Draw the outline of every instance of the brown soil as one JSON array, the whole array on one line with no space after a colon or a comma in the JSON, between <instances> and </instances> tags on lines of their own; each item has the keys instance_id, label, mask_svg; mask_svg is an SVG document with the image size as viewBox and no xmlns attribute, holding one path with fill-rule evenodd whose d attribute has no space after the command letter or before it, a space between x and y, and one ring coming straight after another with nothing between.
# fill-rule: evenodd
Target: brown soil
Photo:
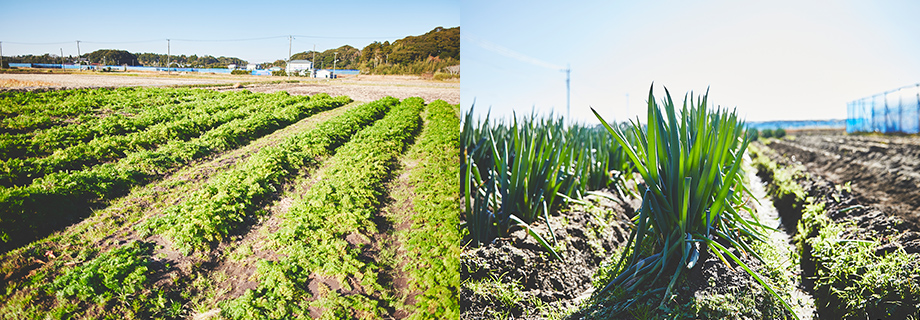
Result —
<instances>
[{"instance_id":1,"label":"brown soil","mask_svg":"<svg viewBox=\"0 0 920 320\"><path fill-rule=\"evenodd\" d=\"M850 183L860 203L876 205L887 213L897 216L915 226L920 225L920 211L916 210L920 205L920 139L847 136L801 136L791 140L778 140L767 145L793 162L800 162L811 172L821 176L838 185Z\"/></svg>"},{"instance_id":2,"label":"brown soil","mask_svg":"<svg viewBox=\"0 0 920 320\"><path fill-rule=\"evenodd\" d=\"M875 252L880 255L903 249L911 258L905 269L916 270L920 265L920 231L916 224L917 212L911 208L918 190L913 186L915 173L910 165L919 149L911 139L878 137L826 136L807 137L797 137L792 141L777 141L767 145L778 153L771 155L771 159L784 166L800 166L806 169L806 175L796 177L796 181L815 202L824 204L826 216L836 223L851 224L856 227L845 231L840 238L866 240L876 243ZM866 310L869 318L904 318L917 311L916 301L898 301L898 307L882 310ZM807 288L813 288L818 267L807 247L801 257L802 283ZM800 209L792 208L790 199L778 199L776 208L797 220L801 214ZM819 304L817 310L819 318L839 318L840 314L828 314L836 312ZM832 304L835 298L821 296ZM852 192L847 186L851 182Z\"/></svg>"},{"instance_id":3,"label":"brown soil","mask_svg":"<svg viewBox=\"0 0 920 320\"><path fill-rule=\"evenodd\" d=\"M398 237L393 234L407 230L411 227L411 217L415 214L411 199L415 198L413 188L408 181L408 172L417 166L417 162L411 162L402 159L401 163L400 174L391 181L387 192L389 198L385 207L380 210L380 218L386 219L387 230L378 229L377 233L373 235L375 247L392 252L395 257L394 265L384 266L381 277L406 306L415 306L415 298L420 292L413 290L410 285L411 280L408 274L403 271L406 265L408 252L406 251ZM410 316L412 312L411 307L395 306L388 317L396 319L402 319Z\"/></svg>"},{"instance_id":4,"label":"brown soil","mask_svg":"<svg viewBox=\"0 0 920 320\"><path fill-rule=\"evenodd\" d=\"M608 196L613 197L617 202L601 197L587 196L593 204L588 206L574 205L571 210L564 210L549 219L558 240L566 248L561 254L566 261L556 260L523 230L514 231L509 238L498 238L491 243L479 248L466 247L461 254L461 279L463 283L460 293L461 319L488 319L497 317L535 319L545 317L537 308L534 298L558 310L571 310L593 293L592 279L599 265L617 248L624 245L629 235L628 217L640 204L638 199L620 197L611 192L605 192ZM473 291L468 284L481 281L497 281L518 286L522 295L520 300L509 305L497 300L496 296ZM545 224L538 222L534 228L541 234L549 234Z\"/></svg>"}]
</instances>

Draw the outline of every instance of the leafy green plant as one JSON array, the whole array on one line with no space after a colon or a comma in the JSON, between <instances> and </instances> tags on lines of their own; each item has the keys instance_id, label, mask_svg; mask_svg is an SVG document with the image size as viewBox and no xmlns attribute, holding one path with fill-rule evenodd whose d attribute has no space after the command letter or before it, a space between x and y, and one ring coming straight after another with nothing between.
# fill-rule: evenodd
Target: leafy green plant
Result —
<instances>
[{"instance_id":1,"label":"leafy green plant","mask_svg":"<svg viewBox=\"0 0 920 320\"><path fill-rule=\"evenodd\" d=\"M361 258L361 248L350 245L344 238L351 233L361 238L377 231L373 218L381 203L385 186L395 161L421 126L420 112L425 102L419 98L407 98L372 126L363 129L339 149L315 175L321 178L289 210L280 230L273 235L282 256L277 262L266 262L256 275L261 283L257 289L249 291L240 298L222 304L222 315L231 318L305 318L307 308L314 306L327 309L323 317L337 318L350 317L348 309L358 310L368 317L378 317L383 307L373 296L384 290L378 280L379 267L375 263ZM312 302L304 299L307 277L286 278L277 286L274 279L281 279L278 275L296 274L315 274L336 279L346 292L352 289L345 277L352 277L363 286L364 295L340 295L335 292L324 292Z\"/></svg>"},{"instance_id":2,"label":"leafy green plant","mask_svg":"<svg viewBox=\"0 0 920 320\"><path fill-rule=\"evenodd\" d=\"M208 245L221 241L248 220L252 220L261 202L298 171L316 165L314 158L331 154L341 143L365 125L377 120L399 100L393 98L385 98L352 109L340 116L322 123L312 130L291 137L277 146L263 149L238 166L217 176L183 202L167 209L165 215L149 220L138 227L167 235L180 250L205 249ZM346 98L336 98L344 102Z\"/></svg>"},{"instance_id":3,"label":"leafy green plant","mask_svg":"<svg viewBox=\"0 0 920 320\"><path fill-rule=\"evenodd\" d=\"M749 238L762 240L764 227L758 221L743 217L740 210L747 210L742 199L745 189L741 170L742 157L751 137L744 135L744 123L739 120L736 113L725 110L708 111L708 93L694 99L692 94L684 102L679 114L668 92L660 104L656 102L652 88L649 92L647 130L636 122L629 131L612 127L595 111L597 117L625 150L646 185L641 208L634 218L635 227L615 269L623 270L600 291L597 295L609 294L613 288L629 292L648 289L644 294L664 291L662 306L671 298L671 292L681 275L696 265L703 250L708 250L728 265L727 257L746 271L784 305L794 315L794 311L764 280L727 248L732 247L744 253L749 253L760 259L745 242ZM632 135L639 144L630 143L628 135Z\"/></svg>"},{"instance_id":4,"label":"leafy green plant","mask_svg":"<svg viewBox=\"0 0 920 320\"><path fill-rule=\"evenodd\" d=\"M146 284L148 272L148 259L153 245L149 243L133 242L105 253L86 263L68 271L54 280L52 286L57 296L62 298L71 297L86 301L91 300L100 304L104 304L116 298L123 300L131 295L141 292Z\"/></svg>"},{"instance_id":5,"label":"leafy green plant","mask_svg":"<svg viewBox=\"0 0 920 320\"><path fill-rule=\"evenodd\" d=\"M412 217L410 228L395 231L409 254L403 270L411 275L409 282L411 287L421 293L415 296L415 311L410 318L459 318L458 293L460 260L460 235L458 229L447 227L458 225L460 208L458 194L453 192L459 172L459 122L457 105L451 105L439 99L427 104L425 115L426 123L416 142L407 154L413 159L418 159L419 163L409 173L409 184L415 187L412 202L415 213ZM421 265L428 266L424 268L416 267Z\"/></svg>"},{"instance_id":6,"label":"leafy green plant","mask_svg":"<svg viewBox=\"0 0 920 320\"><path fill-rule=\"evenodd\" d=\"M266 109L279 104L281 108L270 114L254 114L243 120L223 124L193 139L185 141L174 140L154 150L146 150L132 153L116 162L107 163L84 170L68 172L55 172L35 180L28 186L0 189L0 240L7 243L0 243L0 250L11 243L21 243L37 235L43 234L60 225L80 219L79 215L85 212L90 201L110 199L127 191L130 187L145 183L175 168L205 156L237 147L254 138L268 133L309 115L341 106L351 101L348 97L332 98L325 94L320 94L310 98L288 97L287 93L267 95L276 98L265 100L266 104L256 104L240 108ZM294 103L299 100L310 103Z\"/></svg>"},{"instance_id":7,"label":"leafy green plant","mask_svg":"<svg viewBox=\"0 0 920 320\"><path fill-rule=\"evenodd\" d=\"M588 191L606 187L623 188L623 174L629 171L624 150L612 144L613 140L606 132L599 129L579 126L566 126L561 118L538 119L534 114L519 121L515 115L510 126L503 123L491 125L488 116L478 128L472 124L472 108L465 118L461 141L465 160L461 168L462 192L465 198L465 226L469 233L472 246L479 246L497 237L507 236L515 228L523 228L556 258L562 258L547 240L529 226L536 221L543 220L547 225L550 213L562 206L564 202L581 197ZM554 231L550 228L550 234L555 242Z\"/></svg>"},{"instance_id":8,"label":"leafy green plant","mask_svg":"<svg viewBox=\"0 0 920 320\"><path fill-rule=\"evenodd\" d=\"M786 133L784 129L780 128L778 128L773 131L773 135L777 138L779 139L785 137Z\"/></svg>"}]
</instances>

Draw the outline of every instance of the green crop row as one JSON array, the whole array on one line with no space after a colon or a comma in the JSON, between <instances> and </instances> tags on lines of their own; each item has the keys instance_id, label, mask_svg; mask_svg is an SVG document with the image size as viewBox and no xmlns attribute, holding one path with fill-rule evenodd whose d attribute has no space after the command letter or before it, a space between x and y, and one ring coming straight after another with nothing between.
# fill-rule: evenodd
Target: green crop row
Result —
<instances>
[{"instance_id":1,"label":"green crop row","mask_svg":"<svg viewBox=\"0 0 920 320\"><path fill-rule=\"evenodd\" d=\"M912 258L899 245L888 251L880 250L888 244L890 248L897 236L878 237L872 241L851 238L855 234L868 234L864 231L856 232L857 227L854 222L838 222L831 219L829 213L838 215L853 210L866 210L860 205L841 206L846 199L837 194L827 195L820 199L810 197L800 181L811 179L795 166L781 165L771 159L772 149L760 146L752 149L752 157L760 173L768 178L768 190L783 218L796 223L796 233L793 239L800 256L804 276L812 281L815 305L821 318L840 319L903 319L915 316L920 305L920 272L911 262Z\"/></svg>"},{"instance_id":2,"label":"green crop row","mask_svg":"<svg viewBox=\"0 0 920 320\"><path fill-rule=\"evenodd\" d=\"M193 249L204 249L207 245L221 241L245 222L254 218L253 214L264 200L292 175L302 168L316 166L315 158L328 155L361 128L381 118L398 100L394 98L385 98L350 110L342 115L324 122L313 129L289 138L279 145L263 149L235 168L217 176L183 202L168 209L163 216L151 219L138 227L163 234L172 239L175 246L186 252Z\"/></svg>"},{"instance_id":3,"label":"green crop row","mask_svg":"<svg viewBox=\"0 0 920 320\"><path fill-rule=\"evenodd\" d=\"M16 294L7 296L6 304L0 305L0 319L74 319L78 318L125 319L175 318L180 316L182 305L172 300L164 290L150 287L152 280L151 254L154 248L152 243L134 241L98 255L98 249L90 248L53 258L48 263L52 268L44 268L25 285L31 290L24 290L27 294ZM8 294L13 290L7 289Z\"/></svg>"},{"instance_id":4,"label":"green crop row","mask_svg":"<svg viewBox=\"0 0 920 320\"><path fill-rule=\"evenodd\" d=\"M258 116L262 110L286 106L307 101L309 97L291 97L286 94L266 95L239 95L220 100L216 103L205 103L202 108L197 108L183 118L157 124L145 130L121 136L105 136L64 149L57 150L49 156L43 158L21 159L12 159L0 164L1 175L0 180L6 186L26 184L49 173L67 170L80 170L88 166L124 157L128 151L152 149L166 142L176 140L187 140L211 129L236 119Z\"/></svg>"},{"instance_id":5,"label":"green crop row","mask_svg":"<svg viewBox=\"0 0 920 320\"><path fill-rule=\"evenodd\" d=\"M229 122L189 141L173 141L155 150L147 150L131 154L117 162L108 163L85 170L72 172L56 172L34 181L30 186L0 189L0 238L6 242L1 247L19 244L47 233L56 228L79 220L88 213L92 204L124 193L134 186L148 182L176 167L187 164L195 159L240 146L247 141L288 125L294 121L315 113L339 107L351 101L348 97L329 98L327 94L318 94L309 104L294 104L270 112L260 113L243 120Z\"/></svg>"},{"instance_id":6,"label":"green crop row","mask_svg":"<svg viewBox=\"0 0 920 320\"><path fill-rule=\"evenodd\" d=\"M159 105L172 104L192 96L204 94L217 95L213 92L209 93L201 90L154 88L120 88L116 89L87 89L65 90L46 92L6 92L0 93L0 122L0 133L27 133L38 129L78 122L82 122L91 117L97 117L101 113L108 113L152 105Z\"/></svg>"},{"instance_id":7,"label":"green crop row","mask_svg":"<svg viewBox=\"0 0 920 320\"><path fill-rule=\"evenodd\" d=\"M17 134L0 134L0 159L35 157L47 155L57 150L92 140L99 137L121 135L143 130L152 125L182 118L202 107L212 107L222 106L226 108L232 106L207 103L216 100L225 99L234 93L218 93L207 90L174 90L185 94L179 99L149 99L137 98L142 102L151 102L145 105L129 106L124 102L96 112L78 117L75 123L57 125L47 129ZM161 92L168 97L172 92ZM216 108L213 112L220 111Z\"/></svg>"},{"instance_id":8,"label":"green crop row","mask_svg":"<svg viewBox=\"0 0 920 320\"><path fill-rule=\"evenodd\" d=\"M440 318L451 319L459 317L458 294L460 279L459 273L460 235L457 229L451 227L459 224L459 194L444 190L456 190L455 180L459 175L459 120L456 107L438 99L428 105L426 111L426 124L416 143L409 151L408 156L419 161L414 170L409 171L409 183L413 188L412 204L415 212L411 220L411 227L396 233L410 254L403 271L408 272L410 290L417 291L415 311L409 318L424 319Z\"/></svg>"},{"instance_id":9,"label":"green crop row","mask_svg":"<svg viewBox=\"0 0 920 320\"><path fill-rule=\"evenodd\" d=\"M420 114L424 101L419 98L407 98L374 125L359 132L332 157L327 160L328 164L316 174L321 178L291 207L281 228L274 236L278 252L284 256L277 261L260 261L256 276L261 283L257 289L247 291L243 296L222 305L222 316L234 319L269 318L275 319L310 318L308 308L312 306L325 310L321 318L334 318L355 317L378 318L383 307L373 295L386 295L386 290L378 281L379 267L373 262L360 258L365 245L351 245L345 238L350 235L362 240L378 231L373 217L380 207L385 188L385 182L390 178L394 163L421 126ZM318 285L319 295L311 298L308 288L310 277L315 276L330 277L339 283L344 291L359 290L364 294L341 294L323 284ZM352 280L363 288L352 288Z\"/></svg>"},{"instance_id":10,"label":"green crop row","mask_svg":"<svg viewBox=\"0 0 920 320\"><path fill-rule=\"evenodd\" d=\"M464 162L461 166L461 191L464 195L466 220L464 224L470 236L469 242L473 246L480 246L497 237L505 237L514 227L523 227L557 258L561 258L543 237L529 229L529 225L539 220L546 221L551 213L558 209L568 200L578 198L590 191L608 187L624 191L624 173L631 171L624 149L602 128L565 125L562 118L537 118L535 114L520 120L515 117L510 124L501 122L491 123L488 117L477 125L472 122L473 109L469 109L462 126L461 141ZM550 235L554 241L555 237L550 228Z\"/></svg>"}]
</instances>

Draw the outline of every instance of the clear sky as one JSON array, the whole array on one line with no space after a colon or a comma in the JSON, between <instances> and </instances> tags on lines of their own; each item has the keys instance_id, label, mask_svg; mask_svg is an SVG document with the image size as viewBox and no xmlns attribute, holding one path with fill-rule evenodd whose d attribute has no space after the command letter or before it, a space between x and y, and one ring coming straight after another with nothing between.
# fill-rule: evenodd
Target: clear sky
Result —
<instances>
[{"instance_id":1,"label":"clear sky","mask_svg":"<svg viewBox=\"0 0 920 320\"><path fill-rule=\"evenodd\" d=\"M467 109L475 102L477 113L483 114L490 106L493 115L510 116L512 111L529 114L532 110L565 114L566 98L564 66L571 65L571 116L580 121L598 122L588 108L593 106L608 120L644 114L650 85L654 80L657 96L664 85L678 101L690 90L700 94L710 87L709 100L723 107L735 107L750 121L846 118L846 102L920 81L920 1L702 1L621 1L573 2L533 1L525 4L509 1L464 1L461 7L462 108Z\"/></svg>"},{"instance_id":2,"label":"clear sky","mask_svg":"<svg viewBox=\"0 0 920 320\"><path fill-rule=\"evenodd\" d=\"M167 0L163 1L50 1L46 0L18 1L0 0L0 38L3 55L46 54L60 55L61 48L65 56L77 55L76 40L81 40L80 51L86 53L99 49L123 49L132 52L167 53L167 38L171 39L171 53L236 57L255 63L287 59L289 45L288 35L295 35L292 46L293 53L313 50L314 44L318 52L348 44L359 49L374 41L392 41L411 35L421 35L439 26L446 28L460 26L460 0L423 1L419 0L401 1L184 1ZM212 41L230 39L262 39L242 41ZM43 43L36 46L22 43Z\"/></svg>"}]
</instances>

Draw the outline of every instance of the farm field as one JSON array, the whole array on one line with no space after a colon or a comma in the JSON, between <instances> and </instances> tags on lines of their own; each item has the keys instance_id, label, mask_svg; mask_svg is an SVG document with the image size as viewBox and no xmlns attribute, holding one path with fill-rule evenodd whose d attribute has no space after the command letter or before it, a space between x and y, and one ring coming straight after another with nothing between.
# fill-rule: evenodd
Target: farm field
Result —
<instances>
[{"instance_id":1,"label":"farm field","mask_svg":"<svg viewBox=\"0 0 920 320\"><path fill-rule=\"evenodd\" d=\"M803 281L813 292L819 318L878 318L899 319L920 317L920 230L917 223L917 140L913 137L839 135L803 135L765 142L757 151L758 174L771 181L773 198L788 227L796 225L795 241L800 251Z\"/></svg>"},{"instance_id":2,"label":"farm field","mask_svg":"<svg viewBox=\"0 0 920 320\"><path fill-rule=\"evenodd\" d=\"M460 146L465 158L461 173L464 192L463 247L460 258L460 319L671 319L915 319L920 317L920 235L916 217L920 142L916 138L798 132L792 137L759 139L728 111L706 111L706 96L689 99L683 110L674 107L669 96L657 101L650 93L648 126L609 123L608 128L565 126L555 119L526 118L513 121L465 116Z\"/></svg>"},{"instance_id":3,"label":"farm field","mask_svg":"<svg viewBox=\"0 0 920 320\"><path fill-rule=\"evenodd\" d=\"M377 75L363 75L343 77L338 79L316 79L296 77L278 77L235 75L201 74L174 74L144 72L106 73L71 72L67 73L50 73L33 71L29 73L0 73L0 88L11 88L20 90L67 89L138 86L148 87L187 86L209 87L219 90L247 90L255 92L268 92L285 91L293 95L310 95L320 93L326 93L333 96L346 95L357 101L372 101L388 95L402 99L410 97L421 97L427 102L441 99L451 104L460 104L460 84L459 80L443 81L427 80L417 76Z\"/></svg>"},{"instance_id":4,"label":"farm field","mask_svg":"<svg viewBox=\"0 0 920 320\"><path fill-rule=\"evenodd\" d=\"M386 97L359 103L344 95L232 92L199 89L125 88L2 93L3 186L0 190L0 231L3 237L0 261L0 319L64 318L234 318L407 318L456 317L458 277L458 234L454 228L459 210L456 181L459 119L459 107L440 100Z\"/></svg>"}]
</instances>

